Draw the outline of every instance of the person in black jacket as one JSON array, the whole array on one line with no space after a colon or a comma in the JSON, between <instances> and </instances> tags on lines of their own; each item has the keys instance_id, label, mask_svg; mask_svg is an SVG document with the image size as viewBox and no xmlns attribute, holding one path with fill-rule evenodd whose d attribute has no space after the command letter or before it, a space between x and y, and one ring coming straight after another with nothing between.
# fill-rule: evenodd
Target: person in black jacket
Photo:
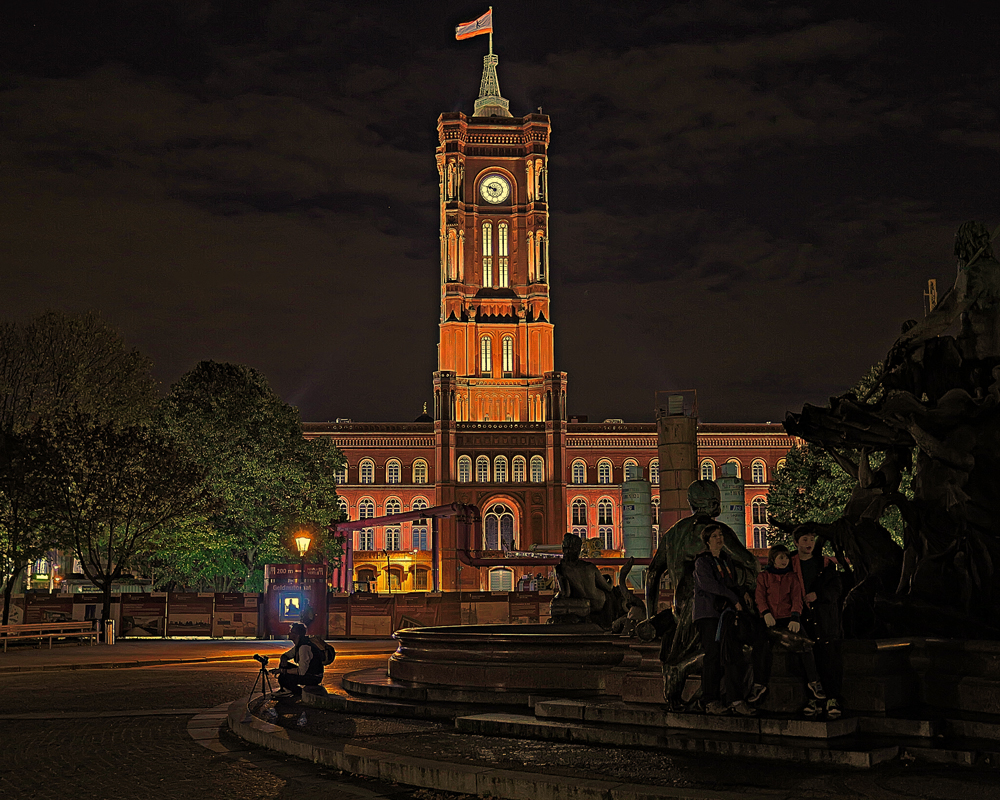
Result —
<instances>
[{"instance_id":1,"label":"person in black jacket","mask_svg":"<svg viewBox=\"0 0 1000 800\"><path fill-rule=\"evenodd\" d=\"M704 653L702 672L702 700L706 713L717 715L734 713L752 717L757 712L745 702L742 645L734 635L725 635L721 621L722 615L752 607L750 598L739 586L733 561L723 549L724 537L721 525L711 523L700 533L706 548L696 556L694 563L694 590L693 621L699 635ZM720 701L720 678L724 682L728 706Z\"/></svg>"},{"instance_id":2,"label":"person in black jacket","mask_svg":"<svg viewBox=\"0 0 1000 800\"><path fill-rule=\"evenodd\" d=\"M297 695L301 694L303 686L318 686L322 680L324 671L323 655L307 635L306 627L299 623L291 625L289 636L293 644L292 648L281 656L279 667L276 671L279 685L285 690Z\"/></svg>"}]
</instances>

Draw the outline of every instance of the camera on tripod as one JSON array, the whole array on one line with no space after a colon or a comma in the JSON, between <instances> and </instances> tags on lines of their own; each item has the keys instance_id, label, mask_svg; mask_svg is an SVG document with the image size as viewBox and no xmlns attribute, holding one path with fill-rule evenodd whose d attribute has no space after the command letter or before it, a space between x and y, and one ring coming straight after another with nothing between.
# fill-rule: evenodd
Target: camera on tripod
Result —
<instances>
[{"instance_id":1,"label":"camera on tripod","mask_svg":"<svg viewBox=\"0 0 1000 800\"><path fill-rule=\"evenodd\" d=\"M259 654L254 654L253 658L263 666L261 667L266 667L269 661L269 656L263 656Z\"/></svg>"}]
</instances>

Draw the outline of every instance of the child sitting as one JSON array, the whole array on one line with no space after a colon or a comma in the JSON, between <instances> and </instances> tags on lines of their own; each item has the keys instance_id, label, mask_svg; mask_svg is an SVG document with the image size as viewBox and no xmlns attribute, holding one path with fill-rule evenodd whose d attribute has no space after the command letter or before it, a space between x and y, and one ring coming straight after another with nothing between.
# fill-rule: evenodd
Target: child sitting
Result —
<instances>
[{"instance_id":1,"label":"child sitting","mask_svg":"<svg viewBox=\"0 0 1000 800\"><path fill-rule=\"evenodd\" d=\"M800 635L803 595L802 584L791 567L789 550L781 544L770 547L768 554L768 566L758 575L755 594L756 604L771 635L754 647L754 684L747 700L752 703L758 702L766 693L772 665L772 639L780 639L791 651L799 653L807 678L807 690L813 700L818 701L826 698L818 673L811 642L804 636Z\"/></svg>"}]
</instances>

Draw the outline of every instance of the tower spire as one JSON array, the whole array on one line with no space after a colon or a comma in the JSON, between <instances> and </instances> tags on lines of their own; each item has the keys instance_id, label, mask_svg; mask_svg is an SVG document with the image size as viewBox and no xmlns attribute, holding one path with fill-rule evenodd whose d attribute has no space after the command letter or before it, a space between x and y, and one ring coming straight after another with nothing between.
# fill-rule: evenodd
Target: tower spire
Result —
<instances>
[{"instance_id":1,"label":"tower spire","mask_svg":"<svg viewBox=\"0 0 1000 800\"><path fill-rule=\"evenodd\" d=\"M490 16L489 43L489 54L484 57L484 66L479 98L474 102L474 116L479 117L499 116L504 117L511 117L508 100L501 96L496 70L498 58L493 52L492 5L489 12Z\"/></svg>"}]
</instances>

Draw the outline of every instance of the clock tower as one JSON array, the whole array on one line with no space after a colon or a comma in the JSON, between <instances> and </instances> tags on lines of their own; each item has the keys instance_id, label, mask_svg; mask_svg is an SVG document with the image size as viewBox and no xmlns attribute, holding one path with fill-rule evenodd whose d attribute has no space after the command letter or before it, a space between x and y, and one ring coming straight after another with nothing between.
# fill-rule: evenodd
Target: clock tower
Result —
<instances>
[{"instance_id":1,"label":"clock tower","mask_svg":"<svg viewBox=\"0 0 1000 800\"><path fill-rule=\"evenodd\" d=\"M436 154L440 185L441 296L438 373L450 373L452 408L446 412L453 422L541 422L563 416L545 408L552 405L552 386L546 386L546 374L554 370L553 331L549 310L549 262L547 153L550 131L549 117L540 113L513 118L499 88L496 69L498 58L492 52L485 57L481 89L471 117L459 112L443 113L438 120L439 145Z\"/></svg>"}]
</instances>

